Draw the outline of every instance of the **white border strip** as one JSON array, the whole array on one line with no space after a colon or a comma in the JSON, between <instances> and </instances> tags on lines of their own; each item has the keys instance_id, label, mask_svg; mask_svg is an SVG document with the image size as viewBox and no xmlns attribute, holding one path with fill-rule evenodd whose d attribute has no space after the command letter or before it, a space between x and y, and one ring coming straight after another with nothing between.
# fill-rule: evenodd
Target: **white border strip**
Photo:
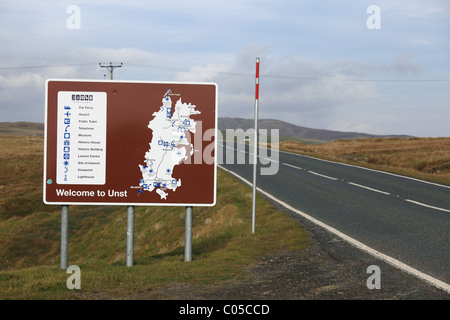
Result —
<instances>
[{"instance_id":1,"label":"white border strip","mask_svg":"<svg viewBox=\"0 0 450 320\"><path fill-rule=\"evenodd\" d=\"M432 285L449 293L450 293L450 285L442 281L421 272L391 257L377 251L358 241L314 218L291 206L257 187L257 189L260 193L283 206L287 209L298 214L346 241L352 245L369 254L393 266L418 278L426 281ZM220 165L218 165L219 168L235 176L250 186L254 185L252 183L235 173L227 169Z\"/></svg>"}]
</instances>

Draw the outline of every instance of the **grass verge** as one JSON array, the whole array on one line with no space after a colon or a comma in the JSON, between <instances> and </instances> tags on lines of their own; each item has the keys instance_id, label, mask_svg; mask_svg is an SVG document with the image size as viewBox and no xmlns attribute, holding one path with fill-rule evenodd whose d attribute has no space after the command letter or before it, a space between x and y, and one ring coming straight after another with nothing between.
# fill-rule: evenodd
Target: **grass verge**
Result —
<instances>
[{"instance_id":1,"label":"grass verge","mask_svg":"<svg viewBox=\"0 0 450 320\"><path fill-rule=\"evenodd\" d=\"M261 256L280 251L298 250L307 247L308 237L302 226L278 210L262 197L257 197L257 233L251 233L251 189L223 171L218 172L217 204L213 207L195 207L193 213L193 262L184 262L184 207L149 207L139 206L135 207L134 250L135 265L129 268L125 266L126 254L126 208L119 206L71 206L69 214L69 265L78 265L81 270L81 290L69 290L66 285L69 274L59 268L60 224L60 207L42 205L42 163L43 139L34 137L12 137L0 136L0 161L18 169L12 174L10 169L1 171L0 234L0 299L83 299L95 295L126 299L135 293L176 283L199 284L214 284L230 280L246 281L248 275L245 271L248 266L257 263Z\"/></svg>"}]
</instances>

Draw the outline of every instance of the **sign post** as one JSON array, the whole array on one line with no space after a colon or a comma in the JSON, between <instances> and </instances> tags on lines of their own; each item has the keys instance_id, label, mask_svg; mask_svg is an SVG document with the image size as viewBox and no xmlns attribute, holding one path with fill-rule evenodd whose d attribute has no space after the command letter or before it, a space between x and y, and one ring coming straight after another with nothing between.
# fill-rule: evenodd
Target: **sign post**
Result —
<instances>
[{"instance_id":1,"label":"sign post","mask_svg":"<svg viewBox=\"0 0 450 320\"><path fill-rule=\"evenodd\" d=\"M61 244L60 251L60 268L63 269L67 269L68 263L68 228L69 210L69 206L67 205L62 205L61 214L61 236L60 240Z\"/></svg>"},{"instance_id":2,"label":"sign post","mask_svg":"<svg viewBox=\"0 0 450 320\"><path fill-rule=\"evenodd\" d=\"M63 80L53 79L46 82L45 148L44 157L43 202L49 205L62 205L61 267L67 263L67 222L69 205L127 205L127 267L133 264L134 206L183 206L192 215L192 206L214 206L216 201L217 147L217 85L213 83L203 83L73 80Z\"/></svg>"},{"instance_id":3,"label":"sign post","mask_svg":"<svg viewBox=\"0 0 450 320\"><path fill-rule=\"evenodd\" d=\"M134 206L128 206L127 209L127 240L126 245L127 243L126 256L126 266L129 267L133 266L134 256Z\"/></svg>"},{"instance_id":4,"label":"sign post","mask_svg":"<svg viewBox=\"0 0 450 320\"><path fill-rule=\"evenodd\" d=\"M193 207L189 206L188 205L185 209L185 256L184 261L188 262L192 261L192 227L193 211Z\"/></svg>"}]
</instances>

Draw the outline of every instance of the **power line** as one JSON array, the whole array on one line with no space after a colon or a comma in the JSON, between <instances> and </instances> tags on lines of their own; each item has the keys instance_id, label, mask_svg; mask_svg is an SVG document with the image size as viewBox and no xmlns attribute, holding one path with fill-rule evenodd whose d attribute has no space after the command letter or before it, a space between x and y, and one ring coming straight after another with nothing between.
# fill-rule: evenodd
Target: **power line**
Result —
<instances>
[{"instance_id":1,"label":"power line","mask_svg":"<svg viewBox=\"0 0 450 320\"><path fill-rule=\"evenodd\" d=\"M260 74L260 77L267 78L292 79L296 80L319 81L332 81L355 82L450 82L450 79L367 79L349 78L317 77L313 77L290 75ZM197 69L193 68L171 67L153 65L141 64L126 64L131 66L164 69L178 71L185 71L199 73L212 73L228 75L241 76L248 76L252 77L255 75L250 73L236 72L232 72L213 70Z\"/></svg>"},{"instance_id":2,"label":"power line","mask_svg":"<svg viewBox=\"0 0 450 320\"><path fill-rule=\"evenodd\" d=\"M44 65L26 66L22 66L4 67L0 67L0 70L8 70L27 69L34 69L43 68L41 69L48 68L58 67L77 66L81 66L92 65L95 63L84 63L80 64L70 64L50 65Z\"/></svg>"},{"instance_id":3,"label":"power line","mask_svg":"<svg viewBox=\"0 0 450 320\"><path fill-rule=\"evenodd\" d=\"M450 82L450 79L381 79L347 78L325 77L313 77L293 75L260 74L260 78L286 79L310 81L331 81L354 82L382 82L389 83L399 82L409 83L432 82ZM172 67L144 64L127 63L127 66L143 68L153 68L177 71L182 71L198 73L211 73L235 76L244 76L253 77L255 74L242 72L235 72L212 70L198 69L194 68ZM96 64L94 63L82 63L80 64L70 64L48 65L22 66L4 67L0 67L0 71L4 70L37 69L42 68L49 68L73 66L86 66ZM103 65L99 62L99 66L103 68L108 68L110 72L110 78L112 79L113 70L118 67L123 67L123 62L118 65L113 65L110 61L110 65Z\"/></svg>"},{"instance_id":4,"label":"power line","mask_svg":"<svg viewBox=\"0 0 450 320\"><path fill-rule=\"evenodd\" d=\"M284 78L288 79L311 80L321 81L326 80L333 81L356 82L446 82L450 81L450 79L369 79L347 78L343 78L321 77L310 77L292 76L286 75L288 76L274 75L265 75L261 75L268 78Z\"/></svg>"},{"instance_id":5,"label":"power line","mask_svg":"<svg viewBox=\"0 0 450 320\"><path fill-rule=\"evenodd\" d=\"M193 68L173 67L162 66L143 64L139 64L127 63L127 66L143 67L154 68L171 70L176 71L184 71L202 73L204 72L209 73L214 73L231 75L244 76L249 76L254 77L254 74L239 72L229 72L213 70L197 69Z\"/></svg>"}]
</instances>

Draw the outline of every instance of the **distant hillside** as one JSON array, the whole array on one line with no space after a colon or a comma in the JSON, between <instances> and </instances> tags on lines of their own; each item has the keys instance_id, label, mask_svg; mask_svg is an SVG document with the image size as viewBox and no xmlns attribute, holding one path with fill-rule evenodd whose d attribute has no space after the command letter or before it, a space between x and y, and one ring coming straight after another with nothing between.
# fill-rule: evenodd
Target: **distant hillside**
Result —
<instances>
[{"instance_id":1,"label":"distant hillside","mask_svg":"<svg viewBox=\"0 0 450 320\"><path fill-rule=\"evenodd\" d=\"M377 135L355 132L346 132L316 129L298 126L280 120L264 119L258 121L258 129L279 129L280 140L292 139L330 141L341 139L355 139L366 138L389 137L398 137L407 138L412 136L402 135ZM0 122L0 135L44 136L44 123L22 122ZM219 130L232 129L243 129L244 131L254 127L254 119L248 119L224 117L218 119L218 126Z\"/></svg>"},{"instance_id":2,"label":"distant hillside","mask_svg":"<svg viewBox=\"0 0 450 320\"><path fill-rule=\"evenodd\" d=\"M4 135L27 136L44 136L44 123L22 122L0 122L0 135Z\"/></svg>"},{"instance_id":3,"label":"distant hillside","mask_svg":"<svg viewBox=\"0 0 450 320\"><path fill-rule=\"evenodd\" d=\"M376 135L354 132L345 132L317 129L313 129L294 125L283 121L267 119L260 119L258 122L258 129L279 129L279 135L285 139L288 138L299 139L314 140L331 141L341 139L356 139L365 138L388 137L411 137L406 135ZM218 119L218 126L220 130L231 129L243 129L244 131L250 128L254 128L254 119L233 118L225 117Z\"/></svg>"}]
</instances>

